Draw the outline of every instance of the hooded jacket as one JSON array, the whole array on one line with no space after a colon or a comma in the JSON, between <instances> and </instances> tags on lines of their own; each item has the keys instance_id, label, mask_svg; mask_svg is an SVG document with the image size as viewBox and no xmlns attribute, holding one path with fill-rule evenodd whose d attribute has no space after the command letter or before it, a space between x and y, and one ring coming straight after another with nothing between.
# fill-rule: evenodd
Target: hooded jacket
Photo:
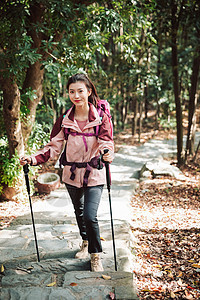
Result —
<instances>
[{"instance_id":1,"label":"hooded jacket","mask_svg":"<svg viewBox=\"0 0 200 300\"><path fill-rule=\"evenodd\" d=\"M39 150L36 154L31 156L32 161L32 165L38 165L56 157L60 154L63 148L63 144L66 139L66 161L70 163L70 165L65 165L63 169L62 180L65 183L78 187L84 186L85 177L88 171L89 175L87 181L87 186L93 186L105 184L105 168L99 170L95 167L91 167L90 162L103 153L104 149L108 149L114 154L114 145L108 116L104 112L103 115L102 120L93 104L89 103L89 117L85 126L82 131L74 117L75 106L72 106L64 117L62 116L55 122L51 135L51 140L43 149ZM96 126L100 126L99 129L98 137L88 134L94 134ZM78 162L79 165L85 165L85 167L76 167ZM66 130L73 134L70 134L66 137ZM76 131L79 135L73 135ZM81 135L83 132L87 135Z\"/></svg>"}]
</instances>

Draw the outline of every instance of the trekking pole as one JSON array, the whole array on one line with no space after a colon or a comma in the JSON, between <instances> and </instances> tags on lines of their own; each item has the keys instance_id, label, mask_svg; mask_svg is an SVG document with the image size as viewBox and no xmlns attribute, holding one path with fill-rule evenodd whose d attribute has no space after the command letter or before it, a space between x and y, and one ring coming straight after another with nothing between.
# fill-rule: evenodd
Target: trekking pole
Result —
<instances>
[{"instance_id":1,"label":"trekking pole","mask_svg":"<svg viewBox=\"0 0 200 300\"><path fill-rule=\"evenodd\" d=\"M111 222L112 235L113 245L114 259L115 267L115 271L117 271L117 267L116 252L115 245L114 230L112 214L111 196L110 190L111 182L110 177L110 173L109 162L104 161L106 169L106 175L107 187L109 199L110 210ZM110 150L106 149L104 150L104 154L108 152Z\"/></svg>"},{"instance_id":2,"label":"trekking pole","mask_svg":"<svg viewBox=\"0 0 200 300\"><path fill-rule=\"evenodd\" d=\"M36 232L34 218L32 207L31 199L30 194L30 187L28 174L29 172L29 168L28 164L27 164L23 166L23 169L25 177L26 185L29 198L30 207L32 220L34 236L35 240L36 251L37 253L37 259L39 263L40 261L38 246Z\"/></svg>"}]
</instances>

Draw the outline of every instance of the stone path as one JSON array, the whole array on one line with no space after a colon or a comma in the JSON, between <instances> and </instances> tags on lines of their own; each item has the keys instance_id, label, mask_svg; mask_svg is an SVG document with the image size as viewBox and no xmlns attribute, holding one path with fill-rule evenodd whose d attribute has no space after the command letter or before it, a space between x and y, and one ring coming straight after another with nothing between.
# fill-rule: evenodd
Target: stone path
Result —
<instances>
[{"instance_id":1,"label":"stone path","mask_svg":"<svg viewBox=\"0 0 200 300\"><path fill-rule=\"evenodd\" d=\"M117 263L118 271L115 272L113 253L113 248L111 235L110 212L107 189L104 189L98 215L101 233L103 250L102 257L105 272L97 273L90 272L90 259L78 260L73 258L78 248L81 241L75 219L72 205L66 190L62 188L55 190L48 196L44 200L33 203L33 207L40 257L40 263L37 259L33 235L33 231L30 214L24 215L14 220L10 227L0 231L0 265L3 264L5 269L4 275L1 280L0 299L5 300L9 299L16 300L35 299L39 300L50 299L65 299L69 300L78 299L111 299L109 295L115 295L116 299L138 299L132 271L133 261L133 256L132 252L133 244L133 240L128 219L129 213L128 205L132 191L131 183L136 182L135 178L122 181L117 171L117 156L116 159L116 166L113 162L112 171L113 175L112 196L112 203L115 233L115 238L117 257ZM109 276L107 281L102 275Z\"/></svg>"},{"instance_id":2,"label":"stone path","mask_svg":"<svg viewBox=\"0 0 200 300\"><path fill-rule=\"evenodd\" d=\"M24 300L65 299L69 300L80 299L112 299L113 293L116 299L138 299L132 271L134 260L134 238L130 229L131 215L130 198L138 184L138 172L146 162L158 157L176 153L176 141L162 141L152 140L144 145L137 147L124 146L116 155L115 159L111 166L112 180L112 188L111 193L114 224L118 271L115 273L113 254L108 196L106 188L104 189L98 215L103 247L102 260L105 272L97 273L90 272L90 259L78 260L73 258L81 242L74 216L73 208L66 190L61 188L53 192L43 200L34 203L33 207L40 257L40 262L37 261L30 214L24 215L14 220L10 227L0 231L0 267L3 263L5 270L0 283L0 300ZM109 279L105 279L101 276L106 275Z\"/></svg>"}]
</instances>

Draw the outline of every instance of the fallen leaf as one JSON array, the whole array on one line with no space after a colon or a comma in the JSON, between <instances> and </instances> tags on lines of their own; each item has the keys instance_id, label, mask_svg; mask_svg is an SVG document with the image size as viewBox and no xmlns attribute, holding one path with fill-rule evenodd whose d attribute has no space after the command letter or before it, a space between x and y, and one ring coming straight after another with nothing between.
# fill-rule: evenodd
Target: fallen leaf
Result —
<instances>
[{"instance_id":1,"label":"fallen leaf","mask_svg":"<svg viewBox=\"0 0 200 300\"><path fill-rule=\"evenodd\" d=\"M32 270L24 268L20 267L16 267L18 268L14 271L18 274L23 275L29 273L30 275L31 271Z\"/></svg>"},{"instance_id":2,"label":"fallen leaf","mask_svg":"<svg viewBox=\"0 0 200 300\"><path fill-rule=\"evenodd\" d=\"M111 278L111 276L106 275L102 275L103 279L106 280L110 280Z\"/></svg>"},{"instance_id":3,"label":"fallen leaf","mask_svg":"<svg viewBox=\"0 0 200 300\"><path fill-rule=\"evenodd\" d=\"M5 269L3 265L2 263L0 272L2 273L6 270Z\"/></svg>"},{"instance_id":4,"label":"fallen leaf","mask_svg":"<svg viewBox=\"0 0 200 300\"><path fill-rule=\"evenodd\" d=\"M189 299L193 299L193 297L186 289L185 291L186 299L191 300Z\"/></svg>"},{"instance_id":5,"label":"fallen leaf","mask_svg":"<svg viewBox=\"0 0 200 300\"><path fill-rule=\"evenodd\" d=\"M78 284L74 282L70 283L70 286L77 286Z\"/></svg>"},{"instance_id":6,"label":"fallen leaf","mask_svg":"<svg viewBox=\"0 0 200 300\"><path fill-rule=\"evenodd\" d=\"M187 288L190 289L195 289L195 288L188 285Z\"/></svg>"},{"instance_id":7,"label":"fallen leaf","mask_svg":"<svg viewBox=\"0 0 200 300\"><path fill-rule=\"evenodd\" d=\"M174 290L174 294L175 293L182 291L182 289L180 288L178 288Z\"/></svg>"},{"instance_id":8,"label":"fallen leaf","mask_svg":"<svg viewBox=\"0 0 200 300\"><path fill-rule=\"evenodd\" d=\"M15 270L16 274L21 275L28 275L26 274L31 272L29 270L29 272L25 270L17 269Z\"/></svg>"},{"instance_id":9,"label":"fallen leaf","mask_svg":"<svg viewBox=\"0 0 200 300\"><path fill-rule=\"evenodd\" d=\"M176 296L173 291L171 291L170 296L170 297L174 299L175 297L176 299Z\"/></svg>"},{"instance_id":10,"label":"fallen leaf","mask_svg":"<svg viewBox=\"0 0 200 300\"><path fill-rule=\"evenodd\" d=\"M169 278L173 279L174 277L171 271L170 271L168 275Z\"/></svg>"},{"instance_id":11,"label":"fallen leaf","mask_svg":"<svg viewBox=\"0 0 200 300\"><path fill-rule=\"evenodd\" d=\"M141 290L143 291L141 292L151 292L150 289L146 288Z\"/></svg>"},{"instance_id":12,"label":"fallen leaf","mask_svg":"<svg viewBox=\"0 0 200 300\"><path fill-rule=\"evenodd\" d=\"M180 271L177 277L182 277L183 275L184 274Z\"/></svg>"},{"instance_id":13,"label":"fallen leaf","mask_svg":"<svg viewBox=\"0 0 200 300\"><path fill-rule=\"evenodd\" d=\"M179 277L179 280L177 281L178 285L182 287L182 286L186 286L186 283L185 285Z\"/></svg>"},{"instance_id":14,"label":"fallen leaf","mask_svg":"<svg viewBox=\"0 0 200 300\"><path fill-rule=\"evenodd\" d=\"M47 287L51 287L56 285L56 282L55 281L51 283L46 285Z\"/></svg>"},{"instance_id":15,"label":"fallen leaf","mask_svg":"<svg viewBox=\"0 0 200 300\"><path fill-rule=\"evenodd\" d=\"M154 292L163 292L162 287L154 287L156 288L152 288L151 291Z\"/></svg>"},{"instance_id":16,"label":"fallen leaf","mask_svg":"<svg viewBox=\"0 0 200 300\"><path fill-rule=\"evenodd\" d=\"M198 263L194 263L196 264L192 264L192 267L199 268L200 268L200 264Z\"/></svg>"},{"instance_id":17,"label":"fallen leaf","mask_svg":"<svg viewBox=\"0 0 200 300\"><path fill-rule=\"evenodd\" d=\"M156 268L162 268L162 266L158 264L159 265L152 265Z\"/></svg>"}]
</instances>

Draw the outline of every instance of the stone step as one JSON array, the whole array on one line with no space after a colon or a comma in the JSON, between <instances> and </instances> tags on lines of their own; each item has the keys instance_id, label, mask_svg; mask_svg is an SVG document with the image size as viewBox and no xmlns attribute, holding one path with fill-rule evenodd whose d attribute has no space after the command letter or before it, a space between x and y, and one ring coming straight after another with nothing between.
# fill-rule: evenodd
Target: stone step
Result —
<instances>
[{"instance_id":1,"label":"stone step","mask_svg":"<svg viewBox=\"0 0 200 300\"><path fill-rule=\"evenodd\" d=\"M37 238L40 258L42 260L58 258L63 258L74 259L75 254L78 250L81 242L77 226L76 227L75 219L71 218L60 219L61 223L51 220L53 223L49 224L47 216L42 218L40 213L36 213L36 219L40 224L36 223ZM0 231L0 250L1 254L0 259L1 264L15 260L21 261L26 260L32 261L37 260L35 244L32 225L30 220L24 216L19 218L14 223L13 221L12 226ZM129 224L127 222L119 220L115 220L115 243L117 258L117 262L119 270L124 271L132 271L133 260L132 259L132 235ZM108 271L114 270L113 246L110 221L101 220L100 225L100 229L102 240L103 251L102 256L103 263Z\"/></svg>"},{"instance_id":2,"label":"stone step","mask_svg":"<svg viewBox=\"0 0 200 300\"><path fill-rule=\"evenodd\" d=\"M133 300L138 299L136 290L134 286L133 274L129 272L109 272L105 271L100 273L87 271L76 271L66 272L66 261L57 260L59 261L49 261L48 264L40 263L31 264L32 269L24 267L15 269L7 270L5 275L2 279L2 287L0 290L0 300L12 300L16 299L21 300L26 300L63 299L71 300L80 299L93 299L112 299L111 296L115 295L115 299L129 299Z\"/></svg>"},{"instance_id":3,"label":"stone step","mask_svg":"<svg viewBox=\"0 0 200 300\"><path fill-rule=\"evenodd\" d=\"M68 218L61 215L58 223L57 216L50 218L48 214L35 213L37 222L36 227L40 258L40 262L37 262L37 258L32 226L29 215L18 218L12 224L12 226L0 231L0 265L3 265L5 269L3 276L0 275L0 300L22 300L65 299L69 300L74 299L109 299L109 294L114 292L116 299L138 299L134 288L132 271L133 255L131 252L131 242L132 238L131 233L130 226L127 222L119 220L115 220L115 239L118 272L115 272L113 253L113 247L111 235L110 221L106 220L101 220L101 225L103 253L101 254L103 266L105 271L101 273L96 273L90 272L90 258L79 260L74 258L75 254L79 248L80 239L77 227L74 218ZM112 277L108 280L103 279L102 274ZM54 281L55 286L50 287L46 286ZM49 219L53 222L50 225Z\"/></svg>"}]
</instances>

